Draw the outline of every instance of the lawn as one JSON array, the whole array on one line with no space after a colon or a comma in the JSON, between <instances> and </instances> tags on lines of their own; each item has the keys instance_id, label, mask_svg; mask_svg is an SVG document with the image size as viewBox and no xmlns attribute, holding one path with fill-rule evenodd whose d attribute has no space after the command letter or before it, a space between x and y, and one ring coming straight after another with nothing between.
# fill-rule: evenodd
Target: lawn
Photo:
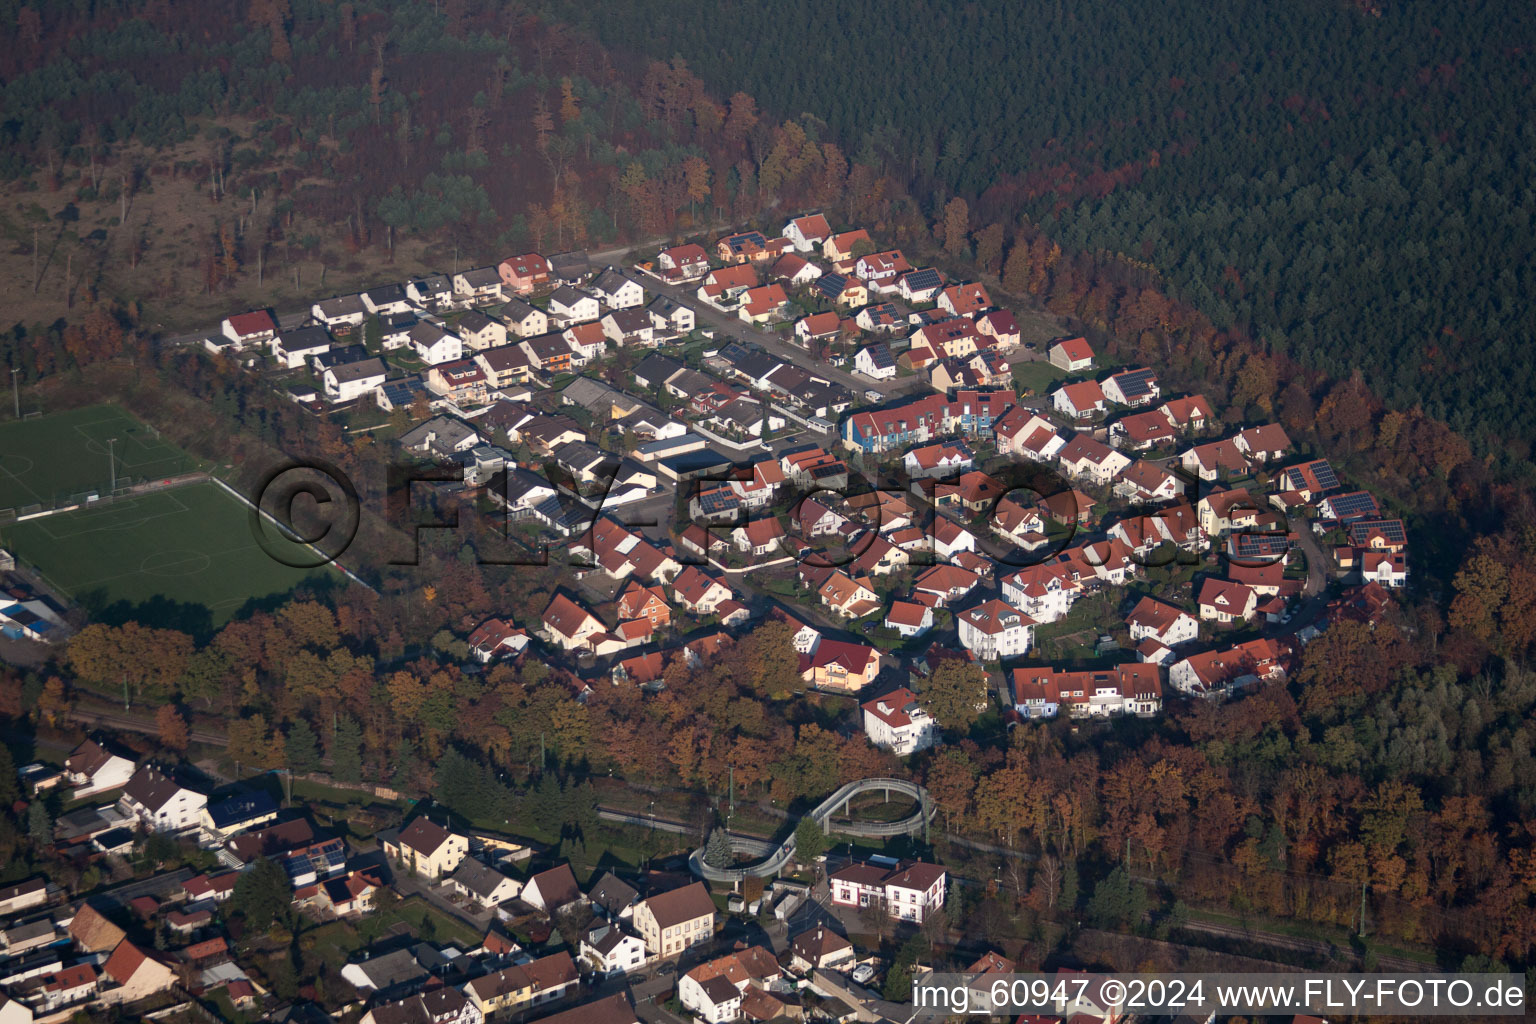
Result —
<instances>
[{"instance_id":1,"label":"lawn","mask_svg":"<svg viewBox=\"0 0 1536 1024\"><path fill-rule=\"evenodd\" d=\"M229 621L246 603L283 596L304 580L332 583L331 570L293 568L274 557L301 564L318 556L280 537L269 525L261 533L272 553L258 544L247 508L213 483L200 483L168 490L147 493L52 516L0 527L0 543L43 574L51 585L106 622L133 618L156 625L174 625L200 635Z\"/></svg>"},{"instance_id":2,"label":"lawn","mask_svg":"<svg viewBox=\"0 0 1536 1024\"><path fill-rule=\"evenodd\" d=\"M1016 364L1014 368L1014 377L1021 389L1028 389L1037 394L1042 394L1051 389L1052 385L1067 376L1066 372L1045 361L1029 361Z\"/></svg>"},{"instance_id":3,"label":"lawn","mask_svg":"<svg viewBox=\"0 0 1536 1024\"><path fill-rule=\"evenodd\" d=\"M113 405L97 405L0 424L0 509L19 508L35 504L53 505L72 497L91 492L108 493L112 483L112 468L115 464L118 485L173 476L197 468L191 456L158 436L124 409ZM109 466L109 451L114 459Z\"/></svg>"}]
</instances>

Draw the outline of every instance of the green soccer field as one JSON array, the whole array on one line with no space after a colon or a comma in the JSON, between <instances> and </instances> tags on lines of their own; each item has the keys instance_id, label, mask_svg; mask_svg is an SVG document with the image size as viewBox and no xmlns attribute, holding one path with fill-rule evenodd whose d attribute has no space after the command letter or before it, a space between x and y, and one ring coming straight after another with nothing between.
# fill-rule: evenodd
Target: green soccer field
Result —
<instances>
[{"instance_id":1,"label":"green soccer field","mask_svg":"<svg viewBox=\"0 0 1536 1024\"><path fill-rule=\"evenodd\" d=\"M333 569L295 569L273 558L253 537L248 508L213 483L201 483L120 499L101 505L0 527L0 544L95 616L110 621L130 618L153 625L173 626L197 633L224 624L249 601L281 597L307 578L326 586L340 581ZM314 558L309 551L283 541L268 526L264 535L281 543L279 551L289 561Z\"/></svg>"},{"instance_id":2,"label":"green soccer field","mask_svg":"<svg viewBox=\"0 0 1536 1024\"><path fill-rule=\"evenodd\" d=\"M108 493L112 479L109 452L113 455L118 484L169 477L197 468L192 457L174 445L155 437L153 431L119 406L99 405L0 423L0 509L21 508L36 504L48 506L87 492Z\"/></svg>"}]
</instances>

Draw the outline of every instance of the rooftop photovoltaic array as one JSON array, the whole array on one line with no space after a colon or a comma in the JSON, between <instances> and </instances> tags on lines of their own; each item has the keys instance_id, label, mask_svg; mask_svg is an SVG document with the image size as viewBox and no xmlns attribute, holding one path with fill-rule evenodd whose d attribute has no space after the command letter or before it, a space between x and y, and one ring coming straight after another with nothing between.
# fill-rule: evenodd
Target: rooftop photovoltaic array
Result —
<instances>
[{"instance_id":1,"label":"rooftop photovoltaic array","mask_svg":"<svg viewBox=\"0 0 1536 1024\"><path fill-rule=\"evenodd\" d=\"M1150 393L1156 376L1155 371L1149 368L1145 368L1116 375L1114 379L1121 391L1127 398L1136 397Z\"/></svg>"},{"instance_id":2,"label":"rooftop photovoltaic array","mask_svg":"<svg viewBox=\"0 0 1536 1024\"><path fill-rule=\"evenodd\" d=\"M904 277L904 281L907 287L912 290L919 290L939 287L943 283L937 269L928 268L910 273Z\"/></svg>"},{"instance_id":3,"label":"rooftop photovoltaic array","mask_svg":"<svg viewBox=\"0 0 1536 1024\"><path fill-rule=\"evenodd\" d=\"M1367 520L1355 522L1349 526L1351 542L1357 545L1363 545L1373 532L1378 532L1389 544L1398 545L1406 544L1406 535L1404 525L1401 520Z\"/></svg>"},{"instance_id":4,"label":"rooftop photovoltaic array","mask_svg":"<svg viewBox=\"0 0 1536 1024\"><path fill-rule=\"evenodd\" d=\"M1358 491L1329 497L1328 504L1335 518L1344 519L1379 516L1380 509L1373 495L1366 491Z\"/></svg>"}]
</instances>

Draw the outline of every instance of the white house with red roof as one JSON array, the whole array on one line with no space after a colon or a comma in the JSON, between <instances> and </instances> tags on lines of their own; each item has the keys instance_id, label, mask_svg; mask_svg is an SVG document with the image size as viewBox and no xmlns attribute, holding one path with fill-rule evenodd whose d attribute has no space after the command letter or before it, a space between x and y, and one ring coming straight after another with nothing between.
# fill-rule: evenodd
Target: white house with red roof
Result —
<instances>
[{"instance_id":1,"label":"white house with red roof","mask_svg":"<svg viewBox=\"0 0 1536 1024\"><path fill-rule=\"evenodd\" d=\"M1135 502L1152 503L1173 500L1182 493L1182 482L1172 473L1159 464L1139 459L1122 470L1116 479L1113 490L1115 495Z\"/></svg>"},{"instance_id":2,"label":"white house with red roof","mask_svg":"<svg viewBox=\"0 0 1536 1024\"><path fill-rule=\"evenodd\" d=\"M750 324L759 324L766 323L782 313L788 304L788 296L780 284L770 284L764 286L747 289L743 296L738 312L740 318Z\"/></svg>"},{"instance_id":3,"label":"white house with red roof","mask_svg":"<svg viewBox=\"0 0 1536 1024\"><path fill-rule=\"evenodd\" d=\"M1169 670L1169 683L1180 691L1198 695L1214 693L1267 680L1284 678L1286 672L1281 648L1270 639L1261 638L1224 650L1204 651L1174 663Z\"/></svg>"},{"instance_id":4,"label":"white house with red roof","mask_svg":"<svg viewBox=\"0 0 1536 1024\"><path fill-rule=\"evenodd\" d=\"M1012 606L1022 611L1037 623L1050 623L1064 617L1082 591L1082 584L1072 578L1069 568L1058 561L1026 567L1004 578L1001 583L1002 597Z\"/></svg>"},{"instance_id":5,"label":"white house with red roof","mask_svg":"<svg viewBox=\"0 0 1536 1024\"><path fill-rule=\"evenodd\" d=\"M1246 428L1233 437L1232 442L1250 461L1261 463L1281 458L1291 447L1291 442L1283 428L1276 424L1264 424L1258 426Z\"/></svg>"},{"instance_id":6,"label":"white house with red roof","mask_svg":"<svg viewBox=\"0 0 1536 1024\"><path fill-rule=\"evenodd\" d=\"M482 663L487 663L499 656L520 654L530 643L527 631L517 627L509 620L492 618L478 626L466 639L471 654Z\"/></svg>"},{"instance_id":7,"label":"white house with red roof","mask_svg":"<svg viewBox=\"0 0 1536 1024\"><path fill-rule=\"evenodd\" d=\"M1201 480L1214 481L1225 474L1232 475L1244 473L1248 468L1248 462L1243 452L1231 439L1216 441L1194 447L1181 454L1180 463L1185 471L1197 475Z\"/></svg>"},{"instance_id":8,"label":"white house with red roof","mask_svg":"<svg viewBox=\"0 0 1536 1024\"><path fill-rule=\"evenodd\" d=\"M240 348L269 341L277 335L277 325L271 314L265 310L256 310L245 313L233 315L221 321L221 334L230 340L236 348Z\"/></svg>"},{"instance_id":9,"label":"white house with red roof","mask_svg":"<svg viewBox=\"0 0 1536 1024\"><path fill-rule=\"evenodd\" d=\"M732 530L730 537L737 550L755 557L769 556L779 553L786 532L776 517L766 517L752 520Z\"/></svg>"},{"instance_id":10,"label":"white house with red roof","mask_svg":"<svg viewBox=\"0 0 1536 1024\"><path fill-rule=\"evenodd\" d=\"M1200 431L1214 421L1214 415L1207 399L1202 394L1167 400L1158 410L1165 416L1174 427L1181 431Z\"/></svg>"},{"instance_id":11,"label":"white house with red roof","mask_svg":"<svg viewBox=\"0 0 1536 1024\"><path fill-rule=\"evenodd\" d=\"M1238 621L1247 621L1253 617L1257 602L1257 595L1251 587L1239 582L1206 577L1200 586L1198 600L1201 619L1226 624Z\"/></svg>"},{"instance_id":12,"label":"white house with red roof","mask_svg":"<svg viewBox=\"0 0 1536 1024\"><path fill-rule=\"evenodd\" d=\"M1090 380L1066 385L1051 394L1053 408L1064 416L1077 420L1086 420L1105 411L1105 396L1099 382Z\"/></svg>"},{"instance_id":13,"label":"white house with red roof","mask_svg":"<svg viewBox=\"0 0 1536 1024\"><path fill-rule=\"evenodd\" d=\"M707 276L710 270L710 263L708 254L702 246L695 243L691 243L662 250L657 256L657 268L663 277L672 282L685 282L697 280Z\"/></svg>"},{"instance_id":14,"label":"white house with red roof","mask_svg":"<svg viewBox=\"0 0 1536 1024\"><path fill-rule=\"evenodd\" d=\"M688 566L673 580L673 597L677 603L695 615L706 616L715 613L721 604L732 599L735 595L723 582L708 575L695 566Z\"/></svg>"},{"instance_id":15,"label":"white house with red roof","mask_svg":"<svg viewBox=\"0 0 1536 1024\"><path fill-rule=\"evenodd\" d=\"M926 602L931 600L935 607L943 607L962 598L979 584L981 577L974 572L959 566L942 564L933 566L916 577L913 584L913 591L916 599Z\"/></svg>"},{"instance_id":16,"label":"white house with red roof","mask_svg":"<svg viewBox=\"0 0 1536 1024\"><path fill-rule=\"evenodd\" d=\"M922 603L894 600L882 624L905 638L919 636L931 629L935 621L932 608Z\"/></svg>"},{"instance_id":17,"label":"white house with red roof","mask_svg":"<svg viewBox=\"0 0 1536 1024\"><path fill-rule=\"evenodd\" d=\"M894 919L920 924L934 911L944 907L947 885L947 872L942 866L922 862L906 861L893 868L856 862L831 874L828 879L832 902L840 906L857 907L884 907L887 915Z\"/></svg>"},{"instance_id":18,"label":"white house with red roof","mask_svg":"<svg viewBox=\"0 0 1536 1024\"><path fill-rule=\"evenodd\" d=\"M789 241L798 252L811 252L817 250L833 234L827 219L821 212L791 219L781 231L781 236Z\"/></svg>"},{"instance_id":19,"label":"white house with red roof","mask_svg":"<svg viewBox=\"0 0 1536 1024\"><path fill-rule=\"evenodd\" d=\"M1070 373L1082 372L1093 368L1094 352L1085 338L1077 337L1056 342L1048 349L1048 359L1051 364Z\"/></svg>"},{"instance_id":20,"label":"white house with red roof","mask_svg":"<svg viewBox=\"0 0 1536 1024\"><path fill-rule=\"evenodd\" d=\"M875 746L890 750L899 756L906 756L928 748L936 742L937 728L935 721L920 705L917 695L904 687L868 701L861 705L864 732Z\"/></svg>"},{"instance_id":21,"label":"white house with red roof","mask_svg":"<svg viewBox=\"0 0 1536 1024\"><path fill-rule=\"evenodd\" d=\"M1159 445L1171 442L1179 435L1177 429L1160 410L1151 410L1122 417L1108 427L1109 442L1117 448L1135 451L1144 451Z\"/></svg>"},{"instance_id":22,"label":"white house with red roof","mask_svg":"<svg viewBox=\"0 0 1536 1024\"><path fill-rule=\"evenodd\" d=\"M1079 434L1064 444L1057 452L1057 461L1064 471L1072 476L1102 486L1107 486L1122 472L1130 466L1132 460L1124 454L1084 434Z\"/></svg>"},{"instance_id":23,"label":"white house with red roof","mask_svg":"<svg viewBox=\"0 0 1536 1024\"><path fill-rule=\"evenodd\" d=\"M985 287L980 282L966 282L955 284L945 288L940 292L937 304L939 308L956 317L973 317L993 305Z\"/></svg>"},{"instance_id":24,"label":"white house with red roof","mask_svg":"<svg viewBox=\"0 0 1536 1024\"><path fill-rule=\"evenodd\" d=\"M963 445L956 442L942 442L917 448L904 455L903 467L910 478L939 477L970 469L974 463L973 454Z\"/></svg>"},{"instance_id":25,"label":"white house with red roof","mask_svg":"<svg viewBox=\"0 0 1536 1024\"><path fill-rule=\"evenodd\" d=\"M962 645L980 661L995 661L1023 655L1033 646L1035 620L999 599L991 599L956 615L959 640Z\"/></svg>"},{"instance_id":26,"label":"white house with red roof","mask_svg":"<svg viewBox=\"0 0 1536 1024\"><path fill-rule=\"evenodd\" d=\"M1014 670L1012 680L1014 709L1026 719L1053 718L1064 708L1072 718L1112 717L1124 714L1150 715L1162 710L1162 683L1158 665L1143 663L1126 663L1107 669L1080 671L1060 671L1053 668L1033 666Z\"/></svg>"},{"instance_id":27,"label":"white house with red roof","mask_svg":"<svg viewBox=\"0 0 1536 1024\"><path fill-rule=\"evenodd\" d=\"M605 630L604 624L595 615L575 601L563 594L557 594L542 615L543 635L545 639L566 650L582 648L592 636Z\"/></svg>"},{"instance_id":28,"label":"white house with red roof","mask_svg":"<svg viewBox=\"0 0 1536 1024\"><path fill-rule=\"evenodd\" d=\"M1136 605L1127 619L1131 639L1136 642L1150 637L1169 648L1198 639L1199 624L1194 616L1174 606L1147 596Z\"/></svg>"},{"instance_id":29,"label":"white house with red roof","mask_svg":"<svg viewBox=\"0 0 1536 1024\"><path fill-rule=\"evenodd\" d=\"M797 321L794 328L797 341L804 347L813 341L835 339L841 332L841 321L834 311L809 315Z\"/></svg>"}]
</instances>

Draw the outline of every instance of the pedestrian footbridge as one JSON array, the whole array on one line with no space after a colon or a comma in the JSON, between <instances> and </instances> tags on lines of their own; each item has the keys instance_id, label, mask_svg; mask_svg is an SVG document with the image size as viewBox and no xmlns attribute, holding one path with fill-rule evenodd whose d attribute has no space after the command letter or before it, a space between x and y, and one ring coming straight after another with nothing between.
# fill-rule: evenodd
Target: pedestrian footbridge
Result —
<instances>
[{"instance_id":1,"label":"pedestrian footbridge","mask_svg":"<svg viewBox=\"0 0 1536 1024\"><path fill-rule=\"evenodd\" d=\"M889 822L850 822L838 824L837 833L858 837L875 838L914 834L926 827L936 810L926 790L912 781L892 778L866 778L845 784L793 823L788 837L780 843L732 834L730 840L733 852L757 858L752 862L720 868L705 864L703 846L690 853L689 864L695 874L710 881L736 883L748 877L769 877L775 875L795 856L795 829L801 820L809 817L825 832L830 832L829 822L840 812L845 812L854 797L871 792L884 792L888 799L892 793L916 799L919 808L906 818Z\"/></svg>"}]
</instances>

